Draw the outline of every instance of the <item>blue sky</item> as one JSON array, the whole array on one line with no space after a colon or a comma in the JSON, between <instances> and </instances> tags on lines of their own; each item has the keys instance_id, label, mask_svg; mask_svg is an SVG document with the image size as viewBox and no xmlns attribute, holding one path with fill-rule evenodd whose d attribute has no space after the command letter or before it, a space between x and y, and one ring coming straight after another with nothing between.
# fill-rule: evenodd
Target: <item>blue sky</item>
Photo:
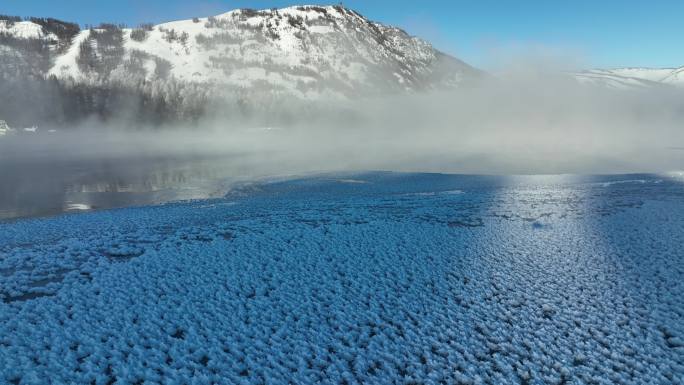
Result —
<instances>
[{"instance_id":1,"label":"blue sky","mask_svg":"<svg viewBox=\"0 0 684 385\"><path fill-rule=\"evenodd\" d=\"M489 69L495 68L505 58L513 56L542 55L557 61L574 61L578 66L593 67L640 66L657 67L673 67L684 66L684 20L684 0L595 0L421 0L347 0L343 4L360 12L371 19L403 27L410 33L428 39L437 47L474 65ZM217 14L239 7L270 8L304 3L329 5L331 1L221 0L186 1L178 0L60 0L0 0L0 13L27 16L50 16L85 24L95 24L105 21L133 25L143 22L158 22Z\"/></svg>"}]
</instances>

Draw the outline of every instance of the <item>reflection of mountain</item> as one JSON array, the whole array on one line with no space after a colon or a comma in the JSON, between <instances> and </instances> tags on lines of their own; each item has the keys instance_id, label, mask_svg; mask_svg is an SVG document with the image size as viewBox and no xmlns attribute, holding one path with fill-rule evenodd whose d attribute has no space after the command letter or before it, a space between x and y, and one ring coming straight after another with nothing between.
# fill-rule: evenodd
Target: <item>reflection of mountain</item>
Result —
<instances>
[{"instance_id":1,"label":"reflection of mountain","mask_svg":"<svg viewBox=\"0 0 684 385\"><path fill-rule=\"evenodd\" d=\"M177 200L210 198L223 196L227 190L223 183L232 177L221 160L178 159L173 161L165 159L121 159L104 162L91 160L63 162L57 161L37 161L16 163L7 158L0 165L0 173L3 177L0 187L0 219L24 216L46 215L59 213L66 209L91 208L102 208L152 204Z\"/></svg>"},{"instance_id":2,"label":"reflection of mountain","mask_svg":"<svg viewBox=\"0 0 684 385\"><path fill-rule=\"evenodd\" d=\"M61 96L59 109L51 105L45 115L66 121L91 112L106 117L121 109L151 120L162 118L171 110L176 118L195 117L205 111L207 103L219 99L240 110L264 107L287 100L345 99L352 97L390 94L465 85L479 78L482 73L457 59L436 50L427 42L409 35L401 29L370 21L356 12L342 7L303 6L260 11L241 9L213 17L179 21L130 29L108 24L82 31L77 26L51 19L33 19L25 21L0 16L0 57L3 86L19 92L38 87L43 91ZM50 76L50 82L36 86L35 81Z\"/></svg>"}]
</instances>

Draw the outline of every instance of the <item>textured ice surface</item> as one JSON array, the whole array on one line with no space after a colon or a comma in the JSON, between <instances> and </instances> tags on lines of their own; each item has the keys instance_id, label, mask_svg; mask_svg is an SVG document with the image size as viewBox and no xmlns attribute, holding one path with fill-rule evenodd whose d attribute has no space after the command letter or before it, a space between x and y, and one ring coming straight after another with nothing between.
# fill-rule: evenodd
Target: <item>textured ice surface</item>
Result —
<instances>
[{"instance_id":1,"label":"textured ice surface","mask_svg":"<svg viewBox=\"0 0 684 385\"><path fill-rule=\"evenodd\" d=\"M0 224L0 383L19 384L77 383L110 384L310 384L393 384L684 384L684 185L681 180L643 175L604 177L524 177L508 178L374 173L294 180L251 187L223 199L89 213Z\"/></svg>"}]
</instances>

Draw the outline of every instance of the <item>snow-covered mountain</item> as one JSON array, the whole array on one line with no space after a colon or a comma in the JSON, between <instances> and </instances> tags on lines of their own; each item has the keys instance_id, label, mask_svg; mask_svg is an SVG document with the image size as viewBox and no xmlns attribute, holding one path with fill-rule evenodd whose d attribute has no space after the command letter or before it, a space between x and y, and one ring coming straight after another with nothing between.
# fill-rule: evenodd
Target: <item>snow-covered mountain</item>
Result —
<instances>
[{"instance_id":1,"label":"snow-covered mountain","mask_svg":"<svg viewBox=\"0 0 684 385\"><path fill-rule=\"evenodd\" d=\"M0 120L0 136L3 136L11 132L12 130L9 126L4 120Z\"/></svg>"},{"instance_id":2,"label":"snow-covered mountain","mask_svg":"<svg viewBox=\"0 0 684 385\"><path fill-rule=\"evenodd\" d=\"M300 110L310 110L311 101L322 102L344 100L464 86L475 82L484 76L482 72L455 58L437 50L424 40L411 36L398 28L371 21L354 11L340 6L297 6L280 9L262 10L240 9L212 17L177 21L155 25L148 24L133 28L108 24L82 30L75 24L49 18L25 19L0 15L0 117L14 126L48 123L66 126L92 116L105 120L112 117L142 124L151 124L193 120L209 115L239 117L288 115L287 119L300 116Z\"/></svg>"},{"instance_id":3,"label":"snow-covered mountain","mask_svg":"<svg viewBox=\"0 0 684 385\"><path fill-rule=\"evenodd\" d=\"M80 29L78 25L49 18L32 18L25 20L19 17L4 16L0 15L0 80L5 79L12 80L26 75L37 76L44 76L49 69L53 59L64 53L71 43L72 38Z\"/></svg>"},{"instance_id":4,"label":"snow-covered mountain","mask_svg":"<svg viewBox=\"0 0 684 385\"><path fill-rule=\"evenodd\" d=\"M121 28L112 24L77 32L67 48L52 54L46 75L52 75L61 80L90 84L106 83L133 84L168 81L199 84L226 92L245 90L285 94L307 99L323 95L352 96L389 92L411 91L456 86L477 79L481 73L464 62L435 50L428 42L409 35L401 29L374 22L352 10L337 6L299 6L288 8L256 11L244 9L236 10L213 17L177 21L156 25L145 25L138 28ZM48 32L40 25L31 21L14 22L0 21L0 33L19 39L40 39L57 42L57 36Z\"/></svg>"},{"instance_id":5,"label":"snow-covered mountain","mask_svg":"<svg viewBox=\"0 0 684 385\"><path fill-rule=\"evenodd\" d=\"M629 68L607 69L598 69L583 71L575 74L576 79L585 84L601 85L613 88L623 89L662 86L675 86L679 87L684 86L684 67L678 68L666 68L662 69L646 68Z\"/></svg>"},{"instance_id":6,"label":"snow-covered mountain","mask_svg":"<svg viewBox=\"0 0 684 385\"><path fill-rule=\"evenodd\" d=\"M20 21L0 20L0 34L6 34L22 39L33 39L58 40L57 36L53 33L44 30L42 26L32 21Z\"/></svg>"}]
</instances>

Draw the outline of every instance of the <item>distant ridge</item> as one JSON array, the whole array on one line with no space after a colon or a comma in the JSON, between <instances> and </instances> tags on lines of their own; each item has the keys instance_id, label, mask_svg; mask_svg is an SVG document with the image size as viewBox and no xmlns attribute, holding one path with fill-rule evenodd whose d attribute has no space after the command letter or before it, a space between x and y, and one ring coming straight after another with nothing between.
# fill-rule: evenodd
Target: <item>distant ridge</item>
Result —
<instances>
[{"instance_id":1,"label":"distant ridge","mask_svg":"<svg viewBox=\"0 0 684 385\"><path fill-rule=\"evenodd\" d=\"M684 67L678 68L666 68L662 69L650 68L628 68L606 69L597 69L584 71L576 73L575 76L579 81L585 84L591 84L623 89L628 88L638 88L664 86L674 86L679 87L684 86Z\"/></svg>"}]
</instances>

